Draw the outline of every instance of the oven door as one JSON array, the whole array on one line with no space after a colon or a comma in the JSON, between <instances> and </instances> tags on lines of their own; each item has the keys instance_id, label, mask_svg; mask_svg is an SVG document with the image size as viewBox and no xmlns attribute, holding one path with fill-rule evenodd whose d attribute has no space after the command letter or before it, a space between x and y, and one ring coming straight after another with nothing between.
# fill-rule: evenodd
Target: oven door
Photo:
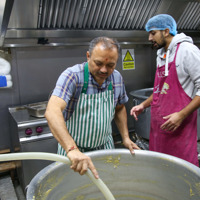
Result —
<instances>
[{"instance_id":1,"label":"oven door","mask_svg":"<svg viewBox=\"0 0 200 200\"><path fill-rule=\"evenodd\" d=\"M57 142L55 138L53 137L52 133L46 133L46 134L35 136L20 138L20 151L23 152L42 152L53 153L57 153ZM23 160L25 161L20 161L18 169L18 173L21 184L24 191L26 187L30 182L35 175L45 167L50 164L52 163L52 161L40 160Z\"/></svg>"}]
</instances>

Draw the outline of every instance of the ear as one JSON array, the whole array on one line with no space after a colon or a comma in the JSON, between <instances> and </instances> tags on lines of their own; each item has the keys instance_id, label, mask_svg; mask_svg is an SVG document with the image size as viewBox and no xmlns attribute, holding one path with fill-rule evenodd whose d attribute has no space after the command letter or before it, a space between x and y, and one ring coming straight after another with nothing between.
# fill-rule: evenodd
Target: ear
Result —
<instances>
[{"instance_id":1,"label":"ear","mask_svg":"<svg viewBox=\"0 0 200 200\"><path fill-rule=\"evenodd\" d=\"M90 58L90 54L88 50L86 53L87 59L88 62Z\"/></svg>"},{"instance_id":2,"label":"ear","mask_svg":"<svg viewBox=\"0 0 200 200\"><path fill-rule=\"evenodd\" d=\"M165 37L168 37L170 35L169 31L170 32L169 28L166 28L164 31Z\"/></svg>"}]
</instances>

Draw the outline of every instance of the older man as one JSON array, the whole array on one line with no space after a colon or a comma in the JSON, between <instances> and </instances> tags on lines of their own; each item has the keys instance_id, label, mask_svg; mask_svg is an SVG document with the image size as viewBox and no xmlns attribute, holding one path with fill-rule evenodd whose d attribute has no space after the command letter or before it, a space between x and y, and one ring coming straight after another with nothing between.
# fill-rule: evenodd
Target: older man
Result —
<instances>
[{"instance_id":1,"label":"older man","mask_svg":"<svg viewBox=\"0 0 200 200\"><path fill-rule=\"evenodd\" d=\"M62 73L58 80L52 95L49 101L45 115L48 121L51 131L59 143L58 148L58 153L62 155L67 155L72 163L71 168L83 175L89 167L97 179L98 178L98 174L90 158L81 152L83 152L101 149L110 149L114 148L114 144L112 136L112 127L111 123L113 118L114 118L122 137L124 145L133 153L133 149L138 149L137 145L130 140L127 125L127 114L124 104L128 101L123 80L119 72L115 69L119 55L119 44L113 39L105 37L100 37L94 39L90 44L89 50L87 53L87 62L68 68Z\"/></svg>"}]
</instances>

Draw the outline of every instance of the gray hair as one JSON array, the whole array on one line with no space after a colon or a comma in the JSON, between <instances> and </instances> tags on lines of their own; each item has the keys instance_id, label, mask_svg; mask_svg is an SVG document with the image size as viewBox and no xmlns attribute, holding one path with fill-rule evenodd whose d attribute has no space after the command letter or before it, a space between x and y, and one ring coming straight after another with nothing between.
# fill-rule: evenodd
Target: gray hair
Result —
<instances>
[{"instance_id":1,"label":"gray hair","mask_svg":"<svg viewBox=\"0 0 200 200\"><path fill-rule=\"evenodd\" d=\"M103 37L96 37L98 38L95 38L90 42L89 49L90 56L92 53L94 48L98 43L102 43L103 45L106 49L110 49L114 47L117 48L118 54L120 54L120 45L117 40L113 38Z\"/></svg>"}]
</instances>

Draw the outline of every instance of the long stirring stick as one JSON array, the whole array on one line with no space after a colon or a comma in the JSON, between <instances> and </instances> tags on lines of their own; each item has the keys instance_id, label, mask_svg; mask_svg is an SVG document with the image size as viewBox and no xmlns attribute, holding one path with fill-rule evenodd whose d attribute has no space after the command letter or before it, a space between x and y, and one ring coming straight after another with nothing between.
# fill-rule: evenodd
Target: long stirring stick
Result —
<instances>
[{"instance_id":1,"label":"long stirring stick","mask_svg":"<svg viewBox=\"0 0 200 200\"><path fill-rule=\"evenodd\" d=\"M68 165L72 164L71 163L69 159L67 157L51 153L33 152L28 152L26 153L14 153L4 154L0 154L0 161L4 161L19 160L32 160L30 159L37 160L46 160L62 162ZM90 169L87 170L86 174L96 185L103 194L106 200L115 200L115 199L111 192L106 185L100 178L98 179L95 178Z\"/></svg>"}]
</instances>

